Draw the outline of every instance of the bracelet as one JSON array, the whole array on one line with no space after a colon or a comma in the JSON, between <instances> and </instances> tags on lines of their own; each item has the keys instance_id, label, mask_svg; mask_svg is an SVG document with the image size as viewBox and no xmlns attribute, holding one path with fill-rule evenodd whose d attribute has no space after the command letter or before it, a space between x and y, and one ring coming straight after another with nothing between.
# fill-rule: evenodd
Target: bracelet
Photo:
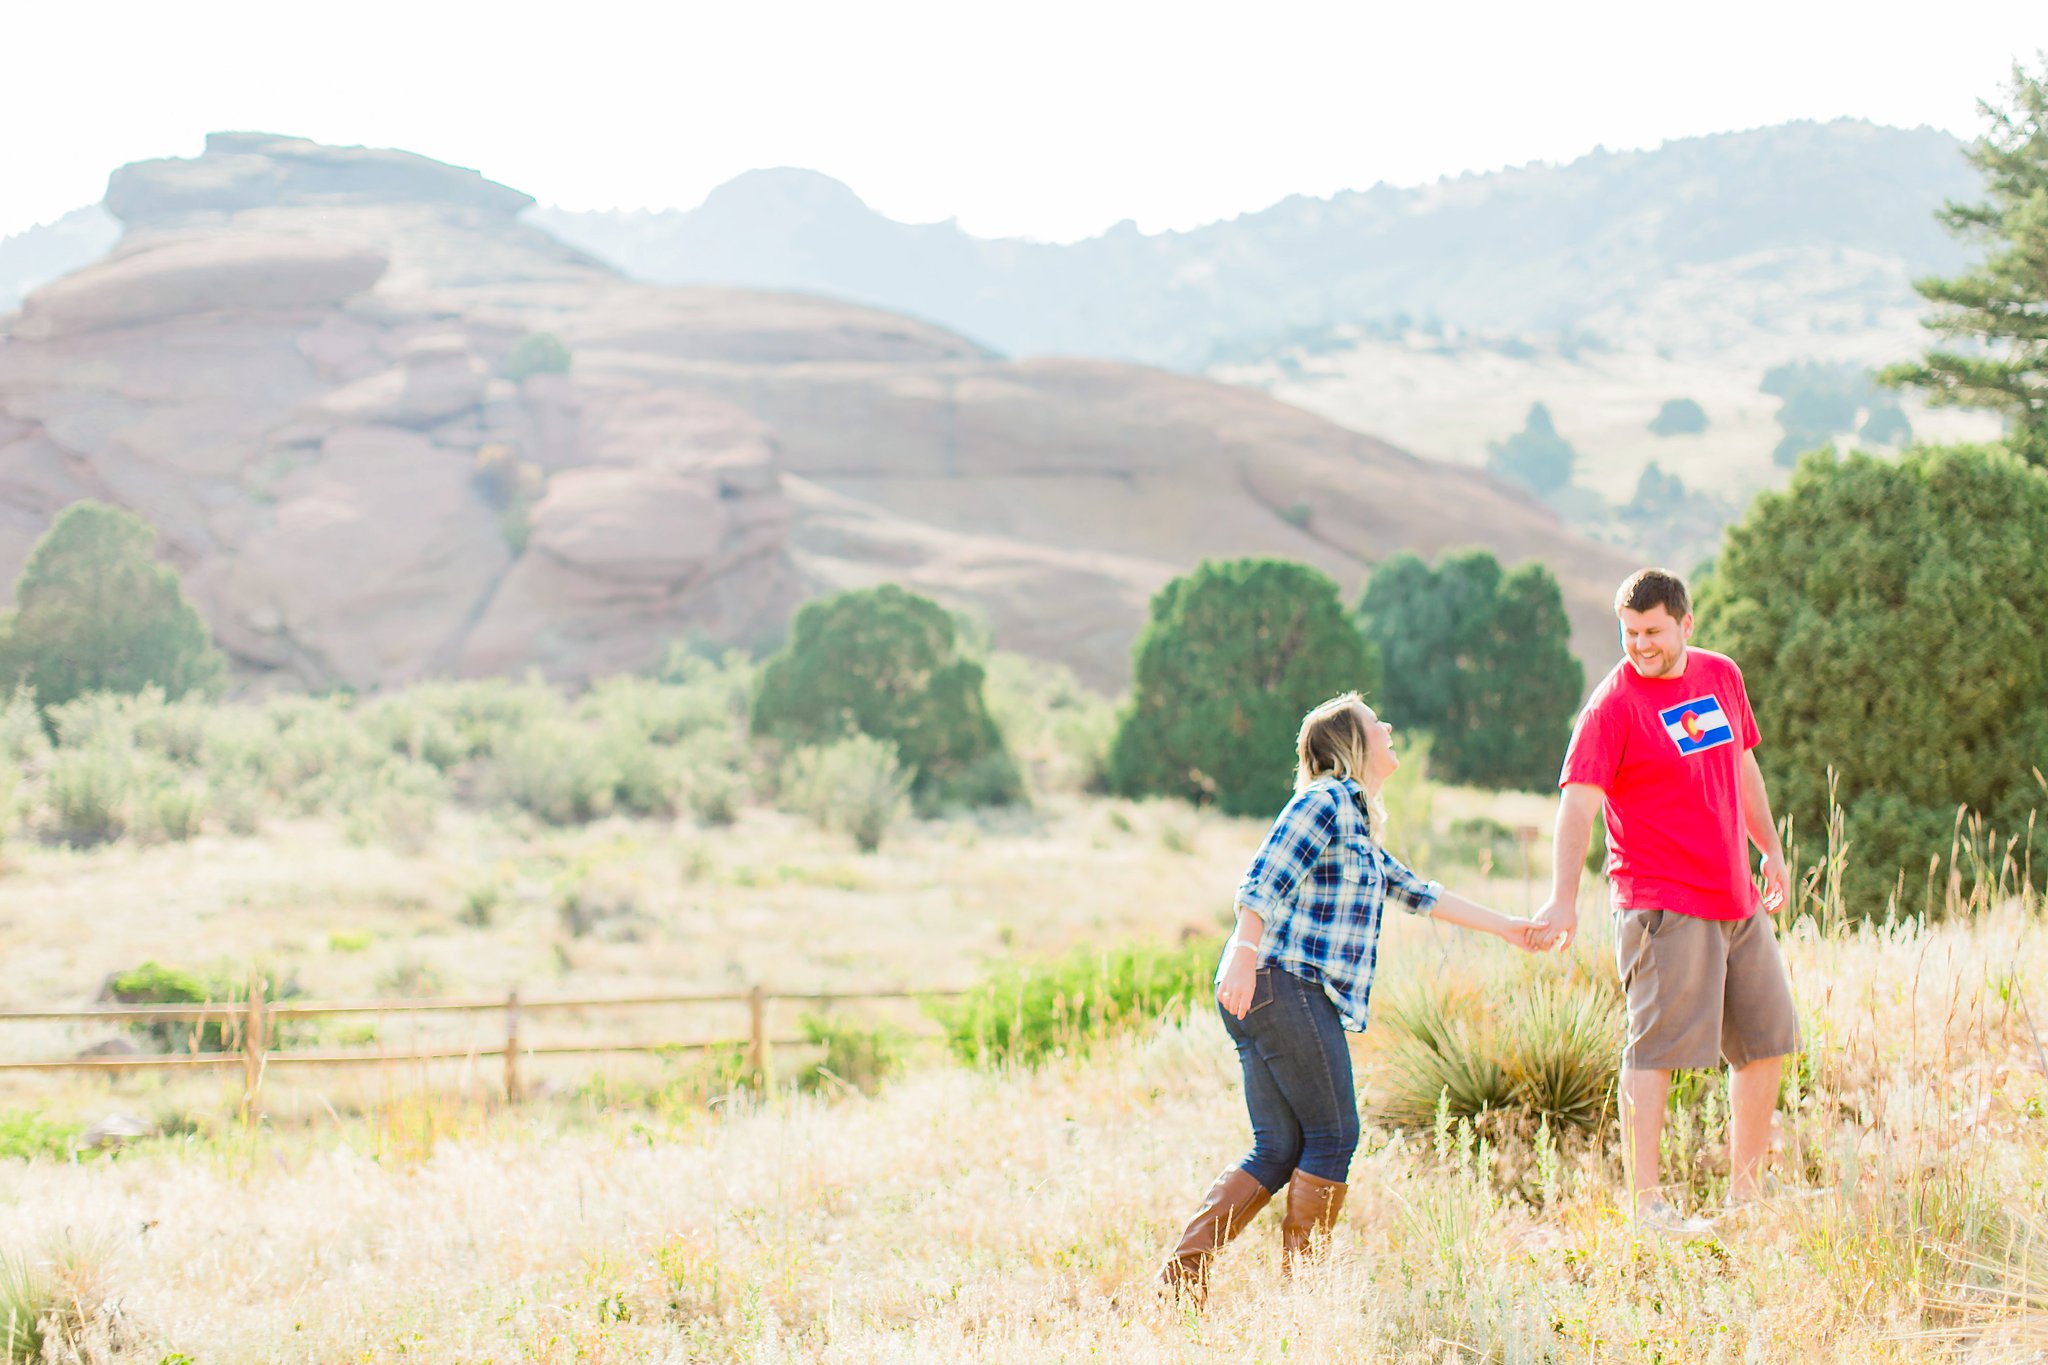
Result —
<instances>
[{"instance_id":1,"label":"bracelet","mask_svg":"<svg viewBox=\"0 0 2048 1365\"><path fill-rule=\"evenodd\" d=\"M1256 942L1244 940L1237 938L1232 938L1225 946L1224 952L1226 959L1230 953L1238 949L1247 948L1256 952L1259 946Z\"/></svg>"}]
</instances>

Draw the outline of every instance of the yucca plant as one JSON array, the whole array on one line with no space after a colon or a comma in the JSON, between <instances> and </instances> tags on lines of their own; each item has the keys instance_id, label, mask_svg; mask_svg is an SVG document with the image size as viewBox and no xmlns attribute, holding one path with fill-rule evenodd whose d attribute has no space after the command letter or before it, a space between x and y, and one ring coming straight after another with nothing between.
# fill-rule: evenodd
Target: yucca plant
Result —
<instances>
[{"instance_id":1,"label":"yucca plant","mask_svg":"<svg viewBox=\"0 0 2048 1365\"><path fill-rule=\"evenodd\" d=\"M1606 996L1555 979L1530 981L1505 1012L1497 1032L1500 1066L1510 1089L1509 1105L1537 1123L1547 1120L1552 1130L1569 1127L1588 1132L1596 1130L1611 1110L1622 1039L1622 1018Z\"/></svg>"},{"instance_id":2,"label":"yucca plant","mask_svg":"<svg viewBox=\"0 0 2048 1365\"><path fill-rule=\"evenodd\" d=\"M1472 1121L1489 1112L1506 1108L1513 1102L1514 1087L1498 1056L1493 1025L1471 993L1423 986L1396 993L1377 1007L1377 1024L1391 1033L1394 1039L1383 1058L1376 1114L1397 1126L1428 1130L1444 1113L1453 1121Z\"/></svg>"},{"instance_id":3,"label":"yucca plant","mask_svg":"<svg viewBox=\"0 0 2048 1365\"><path fill-rule=\"evenodd\" d=\"M1621 1008L1615 983L1579 971L1568 977L1526 968L1480 988L1425 983L1394 993L1375 1009L1376 1027L1392 1034L1375 1087L1377 1116L1399 1126L1425 1130L1438 1121L1440 1111L1453 1121L1476 1121L1487 1114L1530 1137L1541 1127L1595 1131L1610 1113L1621 1040Z\"/></svg>"}]
</instances>

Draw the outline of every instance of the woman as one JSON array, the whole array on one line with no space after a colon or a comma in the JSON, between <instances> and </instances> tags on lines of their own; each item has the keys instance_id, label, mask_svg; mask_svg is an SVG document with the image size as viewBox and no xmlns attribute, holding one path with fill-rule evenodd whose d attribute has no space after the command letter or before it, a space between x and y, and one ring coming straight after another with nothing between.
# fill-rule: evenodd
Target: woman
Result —
<instances>
[{"instance_id":1,"label":"woman","mask_svg":"<svg viewBox=\"0 0 2048 1365\"><path fill-rule=\"evenodd\" d=\"M1327 1235L1341 1208L1359 1128L1346 1031L1364 1031L1383 904L1390 897L1405 910L1503 937L1528 951L1537 947L1534 922L1500 914L1423 880L1388 854L1375 837L1386 822L1380 791L1398 763L1388 726L1353 692L1322 703L1307 714L1298 733L1296 790L1236 889L1237 921L1216 974L1218 1006L1239 1054L1254 1137L1251 1153L1219 1177L1158 1274L1161 1289L1203 1301L1210 1261L1282 1187L1288 1190L1282 1229L1282 1273Z\"/></svg>"}]
</instances>

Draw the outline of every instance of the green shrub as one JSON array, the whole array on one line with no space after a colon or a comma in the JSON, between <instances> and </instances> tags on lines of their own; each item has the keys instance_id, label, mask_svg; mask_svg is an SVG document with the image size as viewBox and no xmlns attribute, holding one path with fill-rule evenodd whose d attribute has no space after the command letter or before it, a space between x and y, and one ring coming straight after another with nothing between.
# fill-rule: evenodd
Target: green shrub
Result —
<instances>
[{"instance_id":1,"label":"green shrub","mask_svg":"<svg viewBox=\"0 0 2048 1365\"><path fill-rule=\"evenodd\" d=\"M912 778L912 794L922 810L971 801L997 804L1017 799L1023 792L1003 738L986 708L983 667L961 653L955 623L937 604L892 585L846 592L804 604L795 615L788 644L762 667L751 716L752 733L793 746L826 744L855 733L891 744Z\"/></svg>"},{"instance_id":2,"label":"green shrub","mask_svg":"<svg viewBox=\"0 0 2048 1365\"><path fill-rule=\"evenodd\" d=\"M439 774L432 766L397 758L362 776L337 798L342 810L344 838L358 848L380 842L411 855L423 852L431 843L447 791Z\"/></svg>"},{"instance_id":3,"label":"green shrub","mask_svg":"<svg viewBox=\"0 0 2048 1365\"><path fill-rule=\"evenodd\" d=\"M140 774L140 761L130 748L110 742L98 742L82 748L60 748L52 759L44 795L51 819L52 838L75 847L88 847L116 840L129 828L133 814L134 789Z\"/></svg>"},{"instance_id":4,"label":"green shrub","mask_svg":"<svg viewBox=\"0 0 2048 1365\"><path fill-rule=\"evenodd\" d=\"M591 738L612 776L612 803L614 808L631 814L667 818L676 812L679 802L677 765L673 749L656 745L633 728L613 720Z\"/></svg>"},{"instance_id":5,"label":"green shrub","mask_svg":"<svg viewBox=\"0 0 2048 1365\"><path fill-rule=\"evenodd\" d=\"M32 691L18 686L7 693L5 701L0 703L0 761L18 769L40 765L50 753L50 741Z\"/></svg>"},{"instance_id":6,"label":"green shrub","mask_svg":"<svg viewBox=\"0 0 2048 1365\"><path fill-rule=\"evenodd\" d=\"M471 756L473 748L469 738L462 733L455 718L435 703L435 697L421 695L422 689L413 690L379 698L360 709L358 722L371 741L395 755L447 772Z\"/></svg>"},{"instance_id":7,"label":"green shrub","mask_svg":"<svg viewBox=\"0 0 2048 1365\"><path fill-rule=\"evenodd\" d=\"M709 825L729 825L735 821L746 794L745 753L737 738L728 731L704 730L677 745L671 758L671 781L677 798L697 820Z\"/></svg>"},{"instance_id":8,"label":"green shrub","mask_svg":"<svg viewBox=\"0 0 2048 1365\"><path fill-rule=\"evenodd\" d=\"M981 984L955 1001L933 1003L931 1011L942 1027L949 1050L961 1060L983 1066L1036 1065L1057 1055L1080 1056L1105 1038L1210 998L1219 945L1215 940L1200 940L1171 946L1138 944L1102 951L1083 950L1048 965L1001 967Z\"/></svg>"},{"instance_id":9,"label":"green shrub","mask_svg":"<svg viewBox=\"0 0 2048 1365\"><path fill-rule=\"evenodd\" d=\"M490 880L473 885L464 892L462 904L458 912L458 918L461 923L474 928L489 928L493 923L504 896L504 886L497 880Z\"/></svg>"},{"instance_id":10,"label":"green shrub","mask_svg":"<svg viewBox=\"0 0 2048 1365\"><path fill-rule=\"evenodd\" d=\"M374 989L379 998L424 999L439 997L444 993L444 983L439 970L423 958L406 952L377 974L374 980Z\"/></svg>"},{"instance_id":11,"label":"green shrub","mask_svg":"<svg viewBox=\"0 0 2048 1365\"><path fill-rule=\"evenodd\" d=\"M1678 398L1665 401L1648 426L1650 431L1659 437L1699 433L1707 430L1709 423L1706 413L1698 402L1690 398Z\"/></svg>"},{"instance_id":12,"label":"green shrub","mask_svg":"<svg viewBox=\"0 0 2048 1365\"><path fill-rule=\"evenodd\" d=\"M640 1110L669 1125L678 1126L692 1122L708 1106L752 1087L746 1044L732 1043L679 1049L659 1054L662 1076L653 1082L602 1074L593 1076L570 1092L571 1099L594 1115L612 1115L627 1110Z\"/></svg>"},{"instance_id":13,"label":"green shrub","mask_svg":"<svg viewBox=\"0 0 2048 1365\"><path fill-rule=\"evenodd\" d=\"M198 837L210 802L206 789L183 783L174 782L157 787L148 797L145 827L150 836L173 842L183 842Z\"/></svg>"},{"instance_id":14,"label":"green shrub","mask_svg":"<svg viewBox=\"0 0 2048 1365\"><path fill-rule=\"evenodd\" d=\"M537 332L523 337L513 346L506 359L504 373L515 382L537 373L567 373L571 367L572 357L567 346L552 332Z\"/></svg>"},{"instance_id":15,"label":"green shrub","mask_svg":"<svg viewBox=\"0 0 2048 1365\"><path fill-rule=\"evenodd\" d=\"M224 674L224 659L212 644L204 622L184 596L176 572L154 560L155 529L131 511L83 499L64 507L32 550L14 589L17 609L0 638L0 676L28 685L45 708L60 706L88 692L134 693L154 683L171 697L217 689Z\"/></svg>"},{"instance_id":16,"label":"green shrub","mask_svg":"<svg viewBox=\"0 0 2048 1365\"><path fill-rule=\"evenodd\" d=\"M496 800L521 807L545 822L560 825L584 823L611 812L619 773L610 758L583 728L562 720L550 720L516 731L499 742L491 762L486 786Z\"/></svg>"},{"instance_id":17,"label":"green shrub","mask_svg":"<svg viewBox=\"0 0 2048 1365\"><path fill-rule=\"evenodd\" d=\"M1294 742L1302 715L1311 707L1347 690L1371 691L1378 680L1373 650L1338 602L1336 584L1313 568L1275 558L1208 562L1166 585L1151 603L1150 618L1135 644L1133 689L1107 756L1109 784L1121 796L1162 795L1195 802L1212 801L1227 814L1272 816L1291 795Z\"/></svg>"},{"instance_id":18,"label":"green shrub","mask_svg":"<svg viewBox=\"0 0 2048 1365\"><path fill-rule=\"evenodd\" d=\"M365 730L347 697L286 697L275 698L264 708L263 719L271 729L268 735L256 733L234 737L241 742L255 741L262 747L253 757L270 788L289 808L305 815L344 804L388 761L385 749Z\"/></svg>"},{"instance_id":19,"label":"green shrub","mask_svg":"<svg viewBox=\"0 0 2048 1365\"><path fill-rule=\"evenodd\" d=\"M848 833L862 852L876 852L888 831L904 815L912 782L898 761L894 745L863 735L856 735L830 744L799 749L787 758L779 789L784 808L806 815L823 828Z\"/></svg>"},{"instance_id":20,"label":"green shrub","mask_svg":"<svg viewBox=\"0 0 2048 1365\"><path fill-rule=\"evenodd\" d=\"M732 691L714 664L688 681L675 684L626 674L596 681L575 707L579 717L605 728L632 734L650 745L672 745L704 730L732 730L745 713L736 711Z\"/></svg>"},{"instance_id":21,"label":"green shrub","mask_svg":"<svg viewBox=\"0 0 2048 1365\"><path fill-rule=\"evenodd\" d=\"M229 982L149 960L113 978L106 987L106 996L119 1005L167 1005L220 1004L225 1015L233 1003L248 999L247 990ZM224 1021L151 1020L131 1026L149 1038L161 1050L227 1051L227 1035Z\"/></svg>"},{"instance_id":22,"label":"green shrub","mask_svg":"<svg viewBox=\"0 0 2048 1365\"><path fill-rule=\"evenodd\" d=\"M556 911L563 931L571 938L594 936L621 942L636 941L649 917L642 907L642 887L634 880L594 874L586 863L562 875L556 886Z\"/></svg>"},{"instance_id":23,"label":"green shrub","mask_svg":"<svg viewBox=\"0 0 2048 1365\"><path fill-rule=\"evenodd\" d=\"M260 780L241 772L231 772L213 777L208 788L208 801L214 814L230 834L250 836L259 832L268 802L268 795Z\"/></svg>"},{"instance_id":24,"label":"green shrub","mask_svg":"<svg viewBox=\"0 0 2048 1365\"><path fill-rule=\"evenodd\" d=\"M1583 669L1569 649L1569 626L1557 581L1544 566L1529 563L1505 574L1490 551L1446 555L1433 570L1413 554L1395 554L1375 570L1357 608L1361 627L1380 652L1386 679L1378 708L1391 723L1425 729L1432 737L1431 757L1437 777L1457 783L1550 791L1583 689Z\"/></svg>"},{"instance_id":25,"label":"green shrub","mask_svg":"<svg viewBox=\"0 0 2048 1365\"><path fill-rule=\"evenodd\" d=\"M1810 837L1830 828L1830 780L1838 781L1847 859L1843 883L1850 915L1880 918L1903 883L1902 911L1942 913L1948 898L1927 893L1931 865L1950 864L1964 807L2002 835L2024 836L2037 808L2048 814L2048 798L2033 771L2048 746L2048 521L2048 471L2031 468L2002 450L1932 446L1893 460L1863 454L1808 457L1783 492L1762 494L1728 535L1715 568L1696 593L1699 643L1728 653L1741 665L1764 742L1757 750L1776 814ZM1985 879L1966 857L1951 867L1968 898ZM1931 761L1902 735L1939 736L1940 761ZM2003 865L1994 857L1988 878L1995 883ZM2038 887L2044 863L2031 868Z\"/></svg>"},{"instance_id":26,"label":"green shrub","mask_svg":"<svg viewBox=\"0 0 2048 1365\"><path fill-rule=\"evenodd\" d=\"M1036 791L1105 791L1109 750L1117 726L1117 704L1083 686L1070 669L1056 663L998 651L989 658L986 688L989 711Z\"/></svg>"},{"instance_id":27,"label":"green shrub","mask_svg":"<svg viewBox=\"0 0 2048 1365\"><path fill-rule=\"evenodd\" d=\"M868 1026L830 1015L806 1013L800 1020L800 1031L805 1043L824 1047L824 1056L797 1075L797 1088L808 1093L850 1088L871 1096L903 1069L908 1037L902 1030L885 1022Z\"/></svg>"},{"instance_id":28,"label":"green shrub","mask_svg":"<svg viewBox=\"0 0 2048 1365\"><path fill-rule=\"evenodd\" d=\"M1570 484L1577 458L1576 450L1557 432L1547 406L1537 401L1528 409L1523 430L1501 442L1489 443L1488 472L1522 486L1542 498L1564 491Z\"/></svg>"},{"instance_id":29,"label":"green shrub","mask_svg":"<svg viewBox=\"0 0 2048 1365\"><path fill-rule=\"evenodd\" d=\"M262 966L220 964L204 972L169 966L150 960L111 978L102 991L105 999L120 1005L207 1005L216 1007L206 1020L147 1020L130 1025L132 1029L148 1038L159 1050L217 1052L239 1048L250 979L260 976L267 980L266 998L276 1002L303 996L303 989L291 973L276 973ZM284 1046L303 1031L300 1025L290 1020L270 1022L267 1033L273 1046Z\"/></svg>"},{"instance_id":30,"label":"green shrub","mask_svg":"<svg viewBox=\"0 0 2048 1365\"><path fill-rule=\"evenodd\" d=\"M32 1160L38 1158L66 1158L69 1154L77 1128L47 1118L40 1106L0 1111L0 1159Z\"/></svg>"}]
</instances>

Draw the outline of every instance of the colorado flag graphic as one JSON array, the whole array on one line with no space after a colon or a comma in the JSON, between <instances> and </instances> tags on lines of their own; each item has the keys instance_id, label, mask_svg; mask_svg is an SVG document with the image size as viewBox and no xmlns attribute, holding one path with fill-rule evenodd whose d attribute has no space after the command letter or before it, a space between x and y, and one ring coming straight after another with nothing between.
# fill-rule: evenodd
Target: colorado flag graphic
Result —
<instances>
[{"instance_id":1,"label":"colorado flag graphic","mask_svg":"<svg viewBox=\"0 0 2048 1365\"><path fill-rule=\"evenodd\" d=\"M1661 710L1658 715L1681 755L1691 755L1733 741L1733 729L1714 696L1708 694Z\"/></svg>"}]
</instances>

